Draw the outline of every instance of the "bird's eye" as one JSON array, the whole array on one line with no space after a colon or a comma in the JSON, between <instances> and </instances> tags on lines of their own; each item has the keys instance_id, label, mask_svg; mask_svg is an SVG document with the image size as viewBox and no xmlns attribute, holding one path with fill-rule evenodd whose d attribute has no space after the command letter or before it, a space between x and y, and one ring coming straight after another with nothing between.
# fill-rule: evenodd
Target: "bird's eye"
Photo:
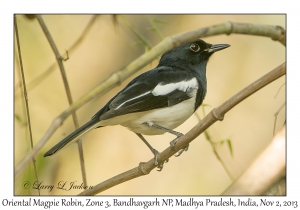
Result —
<instances>
[{"instance_id":1,"label":"bird's eye","mask_svg":"<svg viewBox=\"0 0 300 210\"><path fill-rule=\"evenodd\" d=\"M198 44L194 43L190 45L190 49L195 52L201 51L200 50L200 46Z\"/></svg>"}]
</instances>

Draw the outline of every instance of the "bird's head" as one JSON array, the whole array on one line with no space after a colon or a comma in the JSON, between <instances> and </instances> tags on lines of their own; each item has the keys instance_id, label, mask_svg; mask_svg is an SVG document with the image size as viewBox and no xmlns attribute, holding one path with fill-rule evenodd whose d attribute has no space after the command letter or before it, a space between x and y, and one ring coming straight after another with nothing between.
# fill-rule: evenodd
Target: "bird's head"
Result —
<instances>
[{"instance_id":1,"label":"bird's head","mask_svg":"<svg viewBox=\"0 0 300 210\"><path fill-rule=\"evenodd\" d=\"M213 53L229 47L231 45L225 44L211 44L199 39L199 40L178 46L162 55L161 60L160 58L159 66L168 66L172 67L179 66L179 65L183 66L183 65L192 67L194 66L196 67L200 65L202 66L206 66L207 61L208 63L209 58Z\"/></svg>"}]
</instances>

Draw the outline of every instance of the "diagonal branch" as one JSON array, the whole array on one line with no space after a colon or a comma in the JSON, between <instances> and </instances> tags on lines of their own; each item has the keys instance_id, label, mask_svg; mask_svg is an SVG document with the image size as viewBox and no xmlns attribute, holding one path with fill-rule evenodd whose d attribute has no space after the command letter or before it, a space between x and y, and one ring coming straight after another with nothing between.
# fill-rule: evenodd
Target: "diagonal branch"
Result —
<instances>
[{"instance_id":1,"label":"diagonal branch","mask_svg":"<svg viewBox=\"0 0 300 210\"><path fill-rule=\"evenodd\" d=\"M36 17L48 41L56 57L58 65L60 70L67 96L69 104L70 106L73 102L71 92L67 78L67 77L63 63L64 59L60 54L52 37L41 15L36 15ZM79 139L78 141L77 139L79 153L81 168L83 182L86 187L87 185L86 175L85 168L84 159L81 139ZM75 127L75 129L79 128L79 124L77 116L75 112L72 113L73 120Z\"/></svg>"},{"instance_id":2,"label":"diagonal branch","mask_svg":"<svg viewBox=\"0 0 300 210\"><path fill-rule=\"evenodd\" d=\"M268 84L281 77L286 73L286 64L284 63L279 66L265 75L254 82L233 96L218 107L214 109L202 120L186 134L178 140L175 146L174 151L170 146L158 155L157 158L158 162L163 162L168 159L177 152L181 149L184 148L198 136L214 123L218 120L223 120L225 114L231 109L248 97ZM99 193L114 186L137 177L142 176L148 174L156 167L154 163L154 159L152 159L147 162L143 162L139 164L139 166L132 169L109 179L95 186L91 189L86 190L78 195L94 195Z\"/></svg>"},{"instance_id":3,"label":"diagonal branch","mask_svg":"<svg viewBox=\"0 0 300 210\"><path fill-rule=\"evenodd\" d=\"M199 29L176 35L165 38L163 41L136 59L124 68L114 73L95 88L73 104L52 121L52 123L44 135L33 149L20 161L15 170L15 176L24 169L32 157L36 155L39 150L43 147L48 140L69 115L97 96L101 96L113 88L117 86L140 69L148 64L161 54L179 45L193 41L201 37L214 36L212 35L228 34L228 35L232 33L254 35L271 37L272 39L280 42L285 45L285 31L282 27L276 26L263 25L239 23L227 22L221 24Z\"/></svg>"}]
</instances>

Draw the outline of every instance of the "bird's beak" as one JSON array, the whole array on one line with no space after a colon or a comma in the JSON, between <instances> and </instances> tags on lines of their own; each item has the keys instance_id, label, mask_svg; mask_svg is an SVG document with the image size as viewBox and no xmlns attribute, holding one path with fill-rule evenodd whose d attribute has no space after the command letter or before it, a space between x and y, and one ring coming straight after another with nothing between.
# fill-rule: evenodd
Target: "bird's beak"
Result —
<instances>
[{"instance_id":1,"label":"bird's beak","mask_svg":"<svg viewBox=\"0 0 300 210\"><path fill-rule=\"evenodd\" d=\"M228 44L215 44L211 46L208 50L209 53L219 51L229 47L231 46Z\"/></svg>"}]
</instances>

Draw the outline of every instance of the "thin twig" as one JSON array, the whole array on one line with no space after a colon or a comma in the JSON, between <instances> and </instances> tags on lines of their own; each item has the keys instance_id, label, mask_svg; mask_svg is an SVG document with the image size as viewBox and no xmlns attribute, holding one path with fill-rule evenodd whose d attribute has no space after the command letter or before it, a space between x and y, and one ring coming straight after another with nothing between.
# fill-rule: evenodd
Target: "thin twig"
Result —
<instances>
[{"instance_id":1,"label":"thin twig","mask_svg":"<svg viewBox=\"0 0 300 210\"><path fill-rule=\"evenodd\" d=\"M281 179L286 176L286 172L285 137L285 125L276 135L265 150L261 154L241 176L230 186L224 191L222 195L261 195L267 191L273 184L277 182Z\"/></svg>"},{"instance_id":2,"label":"thin twig","mask_svg":"<svg viewBox=\"0 0 300 210\"><path fill-rule=\"evenodd\" d=\"M67 96L69 104L73 104L73 101L66 74L63 63L64 58L61 56L47 27L41 16L42 15L36 15L36 17L48 41L56 57L62 77ZM82 145L81 139L80 139L76 142L78 143L78 147L80 159L82 176L84 186L87 186L86 174L85 169L84 159ZM79 125L77 116L75 112L72 113L73 120L75 127L75 129L79 128Z\"/></svg>"},{"instance_id":3,"label":"thin twig","mask_svg":"<svg viewBox=\"0 0 300 210\"><path fill-rule=\"evenodd\" d=\"M220 162L225 170L227 174L231 180L232 182L234 179L234 178L231 173L230 171L223 160L222 159L218 153L215 145L216 143L212 141L212 140L208 132L208 129L204 131L204 134L206 139L210 144L216 157ZM201 119L197 112L194 113L195 115L198 119L200 121Z\"/></svg>"},{"instance_id":4,"label":"thin twig","mask_svg":"<svg viewBox=\"0 0 300 210\"><path fill-rule=\"evenodd\" d=\"M15 171L15 175L19 173L28 163L31 158L36 155L39 150L43 147L48 140L69 115L97 96L101 96L113 88L119 85L126 79L148 64L161 54L182 44L190 42L202 37L224 34L239 33L243 34L267 36L280 42L285 45L285 30L278 26L260 25L226 22L213 26L199 29L176 35L165 38L164 40L136 59L124 68L114 73L91 91L74 103L62 113L52 121L52 123L44 135L39 141L32 151L23 158L16 167Z\"/></svg>"},{"instance_id":5,"label":"thin twig","mask_svg":"<svg viewBox=\"0 0 300 210\"><path fill-rule=\"evenodd\" d=\"M23 88L22 90L24 98L25 104L25 114L27 121L28 129L29 133L30 143L31 149L33 149L33 140L32 133L30 116L28 100L26 86L25 78L22 60L21 49L20 45L19 34L17 24L17 18L15 14L14 17L14 22L16 39L17 43L17 47L19 58L20 67L21 75L21 84ZM36 180L39 184L38 177L36 164L36 160L35 157L32 157L32 161L35 173ZM40 190L38 187L38 193L40 196Z\"/></svg>"},{"instance_id":6,"label":"thin twig","mask_svg":"<svg viewBox=\"0 0 300 210\"><path fill-rule=\"evenodd\" d=\"M281 89L285 84L285 83L281 85L274 97L275 99L279 93Z\"/></svg>"},{"instance_id":7,"label":"thin twig","mask_svg":"<svg viewBox=\"0 0 300 210\"><path fill-rule=\"evenodd\" d=\"M77 48L84 39L92 27L94 23L95 23L98 16L99 15L93 15L92 17L83 31L79 37L72 45L67 51L70 54ZM47 78L47 76L51 74L55 69L57 65L57 64L55 61L51 66L39 75L37 77L27 84L27 90L29 91L33 89L45 79ZM15 89L15 97L20 89L18 84L16 84ZM68 54L64 53L63 56L64 57Z\"/></svg>"},{"instance_id":8,"label":"thin twig","mask_svg":"<svg viewBox=\"0 0 300 210\"><path fill-rule=\"evenodd\" d=\"M273 133L273 137L275 134L277 120L278 115L281 110L285 105L286 104L285 101L274 115L275 117L274 122Z\"/></svg>"},{"instance_id":9,"label":"thin twig","mask_svg":"<svg viewBox=\"0 0 300 210\"><path fill-rule=\"evenodd\" d=\"M223 120L226 113L242 101L254 93L282 76L286 73L286 64L284 63L265 75L254 82L233 96L221 105L213 110L207 115L194 127L187 133L183 137L179 138L177 142L173 148L171 146L166 149L162 152L157 155L157 159L159 163L161 163L168 159L173 155L180 150L184 148L198 136L214 123L218 120ZM142 176L148 174L156 167L154 158L146 162L140 163L139 166L132 169L109 179L101 183L96 185L91 189L86 190L78 195L94 195L99 193L114 186L137 177Z\"/></svg>"}]
</instances>

